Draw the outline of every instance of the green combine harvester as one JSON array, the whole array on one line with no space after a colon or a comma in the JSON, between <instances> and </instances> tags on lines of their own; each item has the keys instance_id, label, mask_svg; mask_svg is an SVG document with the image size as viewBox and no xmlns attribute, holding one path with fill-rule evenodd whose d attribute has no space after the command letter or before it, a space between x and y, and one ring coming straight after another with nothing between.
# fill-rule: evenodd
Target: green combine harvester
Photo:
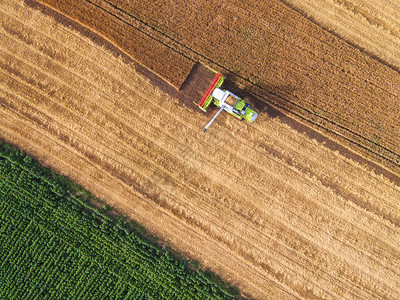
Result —
<instances>
[{"instance_id":1,"label":"green combine harvester","mask_svg":"<svg viewBox=\"0 0 400 300\"><path fill-rule=\"evenodd\" d=\"M258 115L255 111L251 109L250 105L240 98L232 93L224 89L220 88L225 78L219 73L217 73L212 82L208 88L205 94L197 104L205 112L212 101L213 101L216 106L220 108L220 109L217 113L204 129L204 133L222 111L224 110L239 120L243 120L244 119L252 123L254 122Z\"/></svg>"}]
</instances>

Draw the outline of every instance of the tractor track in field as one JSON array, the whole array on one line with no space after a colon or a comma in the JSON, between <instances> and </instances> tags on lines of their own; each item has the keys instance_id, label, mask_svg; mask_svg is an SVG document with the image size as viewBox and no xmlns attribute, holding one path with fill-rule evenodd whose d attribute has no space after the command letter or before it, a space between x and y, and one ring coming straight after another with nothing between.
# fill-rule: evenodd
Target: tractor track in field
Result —
<instances>
[{"instance_id":1,"label":"tractor track in field","mask_svg":"<svg viewBox=\"0 0 400 300\"><path fill-rule=\"evenodd\" d=\"M37 3L27 0L27 4L51 15L58 13L63 13L66 9L73 13L72 20L101 34L103 38L114 44L118 49L123 51L129 56L152 71L156 71L158 75L175 87L179 89L193 66L194 62L186 57L178 53L171 48L154 39L128 22L114 15L110 16L108 12L102 9L97 9L96 17L92 19L88 18L91 14L91 10L95 11L98 6L95 2L86 1L52 2L52 8L56 11L51 11L46 7ZM158 57L163 57L169 60L168 64L162 63ZM143 55L141 48L147 47L146 55ZM91 34L85 30L86 34ZM70 24L72 22L66 21Z\"/></svg>"},{"instance_id":2,"label":"tractor track in field","mask_svg":"<svg viewBox=\"0 0 400 300\"><path fill-rule=\"evenodd\" d=\"M119 178L129 186L133 186L129 183L122 179L125 176L118 176L112 169L108 169L105 165L104 167L104 161L103 163L98 165L102 165L102 168L107 170L112 173L112 174L117 175L117 178ZM244 255L247 259L252 261L253 260L253 263L258 264L254 261L255 260L250 258L252 257L245 254L247 253L238 253ZM148 196L144 191L139 188L136 188L142 196L143 195ZM96 164L96 161L92 160L95 158L88 155L83 155L88 157L92 162ZM70 147L77 149L77 145L75 143ZM153 201L157 203L157 201L155 201L154 197L150 197L152 203ZM190 218L185 220L185 222L191 223ZM85 152L81 150L80 151L78 147L78 153L83 153ZM208 232L208 228L204 228L204 232ZM268 265L264 265L263 268L268 269ZM162 206L162 207L168 209L172 209L169 207ZM182 215L179 214L176 216L182 218ZM196 226L202 225L195 222ZM49 129L45 127L45 131L49 131ZM292 259L290 260L294 263L296 262ZM221 241L225 243L227 242L223 240L222 240ZM214 237L217 238L218 241L218 237ZM157 204L161 205L160 203Z\"/></svg>"},{"instance_id":3,"label":"tractor track in field","mask_svg":"<svg viewBox=\"0 0 400 300\"><path fill-rule=\"evenodd\" d=\"M246 298L307 299L340 299L344 298L395 299L400 298L400 224L399 187L385 177L372 171L366 160L354 155L361 164L340 154L347 151L319 134L244 92L247 98L264 111L252 126L223 114L204 135L201 130L215 111L204 113L193 109L192 101L206 89L212 74L199 64L195 65L179 92L125 56L118 58L119 51L95 36L87 38L73 28L67 28L46 15L25 5L22 0L9 0L1 5L0 47L0 137L26 151L44 164L76 181L119 211L141 223L164 242L209 268L240 289Z\"/></svg>"},{"instance_id":4,"label":"tractor track in field","mask_svg":"<svg viewBox=\"0 0 400 300\"><path fill-rule=\"evenodd\" d=\"M398 50L395 48L399 38L398 25L398 8L395 3L388 1L370 1L366 2L354 0L346 1L335 1L331 0L313 1L281 0L287 6L296 11L312 22L328 31L328 32L345 41L354 47L400 73L400 63L398 59ZM335 14L328 14L329 11L335 11ZM343 24L351 25L344 29ZM352 18L353 24L348 21Z\"/></svg>"},{"instance_id":5,"label":"tractor track in field","mask_svg":"<svg viewBox=\"0 0 400 300\"><path fill-rule=\"evenodd\" d=\"M299 96L296 88L276 85L276 78L255 73L250 76L247 71L243 72L246 68L236 68L217 55L221 59L205 54L196 43L188 43L188 36L177 26L180 32L175 31L164 17L157 12L153 19L143 14L143 7L134 2L129 4L124 1L90 1L115 18L123 18L125 22L133 26L177 52L190 59L210 65L213 69L224 70L237 83L256 96L286 112L337 140L346 146L355 150L368 158L372 158L378 163L398 174L400 156L396 151L398 142L393 134L386 134L395 130L397 125L388 126L394 122L389 120L393 116L373 117L374 110L369 111L364 117L363 110L358 108L362 106L357 102L348 105L353 106L352 110L342 111L342 103L348 101L344 99L360 88L356 86L347 88L350 81L359 81L358 77L354 71L362 72L365 82L360 89L368 89L373 86L376 91L382 89L382 93L389 94L391 99L398 98L398 91L392 94L391 89L385 88L385 81L375 79L382 75L372 77L364 75L375 71L375 62L365 55L366 64L362 63L358 53L349 50L349 46L338 39L332 37L323 30L307 23L300 26L309 29L307 40L311 43L299 43L299 37L294 36L290 29L292 25L287 24L278 30L278 26L282 25L280 17L276 16L277 25L265 20L266 12L256 8L268 5L260 4L250 8L243 4L239 4L232 0L226 6L230 15L234 11L240 15L255 14L262 22L257 23L253 22L252 26L262 32L267 30L273 43L285 45L286 48L297 48L297 51L286 51L289 56L281 62L290 61L290 66L286 64L281 66L285 72L295 77L289 78L291 82L304 81L301 77L292 74L301 73L308 68L306 76L320 73L320 67L313 63L306 67L303 62L296 59L299 55L306 56L309 61L315 60L323 65L330 64L331 68L324 67L326 75L317 75L317 79L329 75L338 68L337 63L330 58L325 58L325 54L318 56L315 48L324 48L321 53L328 51L339 52L335 56L342 56L349 52L353 54L345 56L345 63L338 67L345 73L332 74L338 87L330 92L322 86L329 86L334 83L324 84L314 89L323 91L325 95L313 95L312 100L307 102L308 95L306 90ZM269 49L269 55L280 56L283 49L274 46ZM286 9L274 0L268 0L271 4L271 9L279 11ZM377 98L372 102L381 103L383 96L371 92L368 97ZM278 74L283 71L275 67L269 69L272 74ZM177 8L167 8L162 5L160 10L169 13ZM299 16L290 11L289 16L298 22ZM238 53L232 51L233 55L243 55L239 52L246 49L238 48ZM371 126L369 119L375 120L377 126ZM232 30L236 30L242 40L240 30L233 26ZM349 111L355 112L353 117L347 117ZM52 1L40 1L51 6ZM64 12L67 16L70 12L64 6ZM230 34L224 25L221 30ZM220 48L227 49L225 44L221 44ZM210 40L216 42L213 34ZM357 97L366 98L361 93ZM337 103L336 107L332 107L331 103ZM180 14L181 8L174 11ZM161 20L157 24L157 15ZM220 59L225 63L217 63ZM355 77L349 81L349 76ZM389 72L383 70L381 74ZM382 102L382 106L389 104ZM32 1L27 1L33 6ZM369 124L366 128L363 124ZM391 100L390 106L394 105ZM316 46L310 48L312 44ZM316 84L312 83L310 87Z\"/></svg>"}]
</instances>

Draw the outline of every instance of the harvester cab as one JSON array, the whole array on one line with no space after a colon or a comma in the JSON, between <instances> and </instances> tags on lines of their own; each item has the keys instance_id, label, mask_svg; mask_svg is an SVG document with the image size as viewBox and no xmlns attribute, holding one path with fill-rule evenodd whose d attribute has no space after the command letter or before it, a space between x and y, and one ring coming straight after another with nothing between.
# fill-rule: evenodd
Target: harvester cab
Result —
<instances>
[{"instance_id":1,"label":"harvester cab","mask_svg":"<svg viewBox=\"0 0 400 300\"><path fill-rule=\"evenodd\" d=\"M222 111L224 110L239 120L245 119L251 123L253 123L257 117L257 113L251 109L250 105L243 100L239 97L227 90L220 88L224 80L224 78L221 74L217 73L204 95L198 103L195 103L204 111L206 111L212 101L217 107L221 108L217 113L204 129L204 133Z\"/></svg>"}]
</instances>

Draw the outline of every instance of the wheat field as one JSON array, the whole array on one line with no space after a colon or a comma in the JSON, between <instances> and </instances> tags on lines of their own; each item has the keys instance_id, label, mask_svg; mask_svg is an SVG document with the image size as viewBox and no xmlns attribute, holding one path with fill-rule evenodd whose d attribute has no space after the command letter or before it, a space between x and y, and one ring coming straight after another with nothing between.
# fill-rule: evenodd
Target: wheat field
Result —
<instances>
[{"instance_id":1,"label":"wheat field","mask_svg":"<svg viewBox=\"0 0 400 300\"><path fill-rule=\"evenodd\" d=\"M382 1L376 0L372 1L354 0L320 0L316 1L308 0L284 0L283 2L294 8L301 13L326 29L370 55L389 65L399 71L400 67L400 3L397 1L386 0Z\"/></svg>"},{"instance_id":2,"label":"wheat field","mask_svg":"<svg viewBox=\"0 0 400 300\"><path fill-rule=\"evenodd\" d=\"M179 99L163 91L138 71L137 64L126 62L92 40L25 5L22 0L9 0L0 2L0 137L26 151L54 170L69 177L123 213L143 224L164 242L209 268L240 289L246 298L273 299L400 299L400 188L383 176L329 148L304 133L265 113L252 125L237 121L227 115L221 115L205 135L202 130L210 118L200 111L182 105Z\"/></svg>"}]
</instances>

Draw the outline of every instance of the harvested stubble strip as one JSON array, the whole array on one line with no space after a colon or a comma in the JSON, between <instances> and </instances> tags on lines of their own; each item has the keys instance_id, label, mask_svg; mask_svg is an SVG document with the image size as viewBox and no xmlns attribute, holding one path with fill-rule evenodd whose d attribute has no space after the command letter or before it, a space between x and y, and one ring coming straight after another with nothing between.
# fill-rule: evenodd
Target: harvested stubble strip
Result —
<instances>
[{"instance_id":1,"label":"harvested stubble strip","mask_svg":"<svg viewBox=\"0 0 400 300\"><path fill-rule=\"evenodd\" d=\"M98 33L110 41L122 50L132 58L161 77L176 88L179 89L194 65L194 61L178 53L167 46L152 38L140 31L129 23L116 16L109 13L90 2L82 0L61 1L53 0L39 0L39 2L56 10Z\"/></svg>"},{"instance_id":2,"label":"harvested stubble strip","mask_svg":"<svg viewBox=\"0 0 400 300\"><path fill-rule=\"evenodd\" d=\"M367 170L335 153L276 119L261 115L259 121L251 126L238 123L230 118L220 119L211 135L201 135L201 124L208 118L201 114L195 116L176 98L170 97L152 85L133 68L74 32L61 27L46 31L55 24L46 18L28 18L17 9L5 9L0 14L3 24L0 57L2 64L0 98L4 99L0 119L0 135L32 152L44 162L90 188L93 194L111 200L110 204L125 212L186 253L192 253L205 265L210 266L246 290L246 294L262 299L267 295L272 299L327 298L400 299L398 270L400 265L399 254L399 191ZM230 188L241 183L243 188L234 190ZM152 101L146 105L138 105L147 99ZM201 116L203 122L192 122Z\"/></svg>"},{"instance_id":3,"label":"harvested stubble strip","mask_svg":"<svg viewBox=\"0 0 400 300\"><path fill-rule=\"evenodd\" d=\"M319 129L328 129L330 136L383 164L398 173L400 169L399 137L398 132L400 125L397 114L399 94L398 81L400 75L396 72L314 24L277 0L249 1L227 0L221 4L218 0L200 1L193 1L183 4L176 0L154 1L144 1L108 0L114 6L141 21L149 28L168 36L176 42L170 45L180 52L191 49L190 57L214 68L232 72L230 78L256 95L273 103Z\"/></svg>"}]
</instances>

